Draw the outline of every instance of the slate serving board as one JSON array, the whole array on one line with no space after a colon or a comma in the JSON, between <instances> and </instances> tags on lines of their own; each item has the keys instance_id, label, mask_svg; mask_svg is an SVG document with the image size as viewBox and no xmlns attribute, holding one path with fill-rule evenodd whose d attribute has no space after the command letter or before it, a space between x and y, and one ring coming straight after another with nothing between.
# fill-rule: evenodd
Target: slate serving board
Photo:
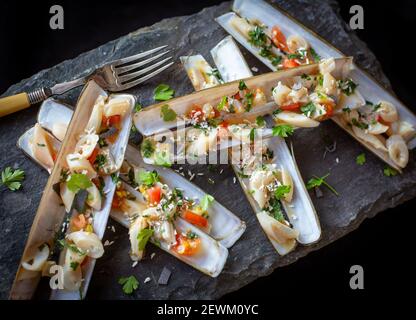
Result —
<instances>
[{"instance_id":1,"label":"slate serving board","mask_svg":"<svg viewBox=\"0 0 416 320\"><path fill-rule=\"evenodd\" d=\"M363 220L416 196L416 170L414 162L414 152L411 152L409 164L403 175L390 178L385 177L382 172L384 164L374 156L365 151L360 145L332 122L327 121L318 128L297 130L292 140L297 161L305 181L312 175L331 174L328 180L342 195L338 197L323 189L324 197L318 199L312 195L322 226L322 238L317 244L307 247L301 246L285 257L278 256L262 231L238 183L233 182L234 175L230 166L224 165L210 169L206 166L184 167L185 176L189 168L194 173L203 171L204 176L197 176L193 181L247 222L247 229L244 235L230 250L229 259L222 274L216 279L206 276L184 264L153 246L149 246L146 259L133 268L128 254L129 244L126 230L111 219L104 240L114 241L106 250L104 257L98 260L88 294L87 299L213 299L240 288L259 277L267 275L278 267L292 263L301 257L330 243L357 228ZM149 81L146 85L129 90L145 106L153 103L152 96L153 89L160 83L167 83L175 89L177 96L193 92L192 87L179 62L179 56L200 53L212 64L209 50L227 35L215 22L214 18L230 10L232 3L226 2L218 6L207 8L199 13L189 16L166 19L150 27L143 28L41 72L9 88L5 95L73 79L89 72L99 65L111 60L137 53L164 44L169 44L173 51L176 63L168 72ZM0 221L2 228L0 235L0 298L7 298L43 189L48 177L47 173L28 159L15 146L18 137L36 121L37 107L0 119L0 167L17 166L25 170L26 176L23 189L13 193L1 186L0 193ZM357 64L368 71L388 87L389 83L375 57L366 46L346 25L339 16L337 3L330 0L298 0L294 1L274 1L282 8L348 55L353 55ZM125 296L117 283L118 277L134 274L142 284L139 290L131 296ZM157 285L157 279L165 266L173 272L168 285ZM269 71L246 51L241 49L250 67L256 66L260 73ZM80 90L75 90L60 98L73 106ZM336 151L323 157L328 138L337 142ZM367 163L363 166L356 166L355 157L363 151L367 156ZM46 281L38 289L37 298L47 298ZM151 278L150 283L142 283L147 276ZM214 180L214 184L208 183L208 177ZM150 259L151 253L155 253L154 258Z\"/></svg>"}]
</instances>

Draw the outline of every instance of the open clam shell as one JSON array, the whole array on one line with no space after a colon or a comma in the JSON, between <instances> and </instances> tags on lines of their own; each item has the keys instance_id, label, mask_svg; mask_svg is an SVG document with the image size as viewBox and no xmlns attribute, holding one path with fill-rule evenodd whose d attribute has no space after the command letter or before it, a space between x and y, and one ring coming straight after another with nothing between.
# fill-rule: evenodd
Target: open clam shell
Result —
<instances>
[{"instance_id":1,"label":"open clam shell","mask_svg":"<svg viewBox=\"0 0 416 320\"><path fill-rule=\"evenodd\" d=\"M241 44L257 57L261 61L272 70L276 68L266 59L259 55L258 50L250 45L247 40L238 33L230 24L231 19L237 15L250 20L259 22L267 27L268 30L277 25L285 35L298 35L305 39L321 58L339 58L344 56L341 52L316 34L282 11L262 0L235 0L232 9L234 12L227 13L215 20ZM416 116L402 102L389 92L373 78L360 68L356 67L351 73L350 76L359 86L360 91L366 100L374 102L376 104L380 101L387 101L393 104L397 108L400 120L408 123L416 129ZM388 154L375 148L367 142L359 138L346 123L337 117L333 117L332 119L359 142L385 162L399 171L402 170L390 158ZM413 149L416 145L416 137L413 137L407 144L409 149Z\"/></svg>"},{"instance_id":2,"label":"open clam shell","mask_svg":"<svg viewBox=\"0 0 416 320\"><path fill-rule=\"evenodd\" d=\"M45 244L53 248L54 242L55 234L61 227L65 215L65 211L60 196L54 191L54 185L60 181L62 169L66 167L66 156L74 150L76 144L80 134L84 131L91 113L93 105L99 96L106 96L106 92L101 89L94 81L90 81L84 88L78 100L76 110L70 123L50 176L38 208L27 242L17 274L10 293L10 299L31 299L41 276L41 272L33 273L28 277L27 273L22 266L22 262L27 261L33 248ZM104 191L106 195L104 199L100 210L95 212L93 224L95 234L101 239L105 230L111 206L112 198L115 190L115 186L110 177L104 177L106 183L106 187ZM124 154L129 135L131 122L131 114L129 111L123 118L122 127L116 141L113 146L112 152L116 159L120 159L124 158ZM94 267L94 259L88 259L87 263L83 266L83 276L85 280L82 287L81 295L85 296L90 278ZM55 290L52 294L52 298L57 299L80 299L80 291ZM134 105L135 101L134 97L129 95L130 107L130 112ZM27 144L23 144L24 139L19 139L19 146L23 148Z\"/></svg>"},{"instance_id":3,"label":"open clam shell","mask_svg":"<svg viewBox=\"0 0 416 320\"><path fill-rule=\"evenodd\" d=\"M251 71L246 62L242 54L237 45L231 36L228 36L221 41L210 51L218 71L219 71L224 82L229 82L237 80L251 77L252 75Z\"/></svg>"},{"instance_id":4,"label":"open clam shell","mask_svg":"<svg viewBox=\"0 0 416 320\"><path fill-rule=\"evenodd\" d=\"M219 242L209 236L201 230L181 218L176 218L174 224L174 226L177 233L185 233L192 230L201 240L201 244L202 246L199 253L191 256L181 255L176 252L177 251L172 250L168 244L162 241L158 243L161 249L174 256L185 263L206 274L213 277L217 277L221 273L228 256L228 250ZM130 225L129 218L120 210L113 209L111 215L113 219L114 219L128 229ZM140 192L137 191L128 184L124 182L123 183L124 188L140 201L141 198L143 202L143 206L146 206L146 202Z\"/></svg>"},{"instance_id":5,"label":"open clam shell","mask_svg":"<svg viewBox=\"0 0 416 320\"><path fill-rule=\"evenodd\" d=\"M134 115L134 123L137 129L145 136L159 133L189 124L186 117L194 105L198 105L202 106L207 103L213 106L218 105L224 96L232 96L237 90L239 84L238 80L230 83L224 84L211 88L181 97L175 98L166 102L156 104L145 108ZM249 111L232 117L239 117L250 118L256 112L260 115L256 109L262 110L261 114L270 114L274 109L272 90L280 81L284 83L289 82L296 76L301 76L305 74L314 74L319 72L319 64L313 64L286 70L269 73L245 79L244 81L248 88L261 88L266 96L266 106L258 106ZM352 66L352 58L343 58L341 59L335 59L335 69L331 74L337 79L344 79L350 71ZM166 105L176 113L176 119L169 121L164 121L161 111ZM357 97L358 100L357 105L363 101Z\"/></svg>"}]
</instances>

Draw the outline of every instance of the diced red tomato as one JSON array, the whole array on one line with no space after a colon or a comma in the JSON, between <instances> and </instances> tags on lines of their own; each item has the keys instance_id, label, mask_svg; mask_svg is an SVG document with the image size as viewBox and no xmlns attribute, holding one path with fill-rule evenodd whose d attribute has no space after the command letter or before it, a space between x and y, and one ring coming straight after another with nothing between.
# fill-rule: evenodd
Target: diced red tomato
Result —
<instances>
[{"instance_id":1,"label":"diced red tomato","mask_svg":"<svg viewBox=\"0 0 416 320\"><path fill-rule=\"evenodd\" d=\"M285 58L283 62L283 68L286 69L294 68L300 65L295 59L289 59Z\"/></svg>"},{"instance_id":2,"label":"diced red tomato","mask_svg":"<svg viewBox=\"0 0 416 320\"><path fill-rule=\"evenodd\" d=\"M146 190L148 197L148 201L150 205L156 205L160 202L161 196L161 188L158 186L154 186Z\"/></svg>"},{"instance_id":3,"label":"diced red tomato","mask_svg":"<svg viewBox=\"0 0 416 320\"><path fill-rule=\"evenodd\" d=\"M240 102L241 99L240 92L237 92L237 93L233 95L233 97L235 100L239 100Z\"/></svg>"},{"instance_id":4,"label":"diced red tomato","mask_svg":"<svg viewBox=\"0 0 416 320\"><path fill-rule=\"evenodd\" d=\"M334 107L332 103L327 103L325 104L326 114L326 118L329 118L333 116L334 111Z\"/></svg>"},{"instance_id":5,"label":"diced red tomato","mask_svg":"<svg viewBox=\"0 0 416 320\"><path fill-rule=\"evenodd\" d=\"M214 118L218 118L220 116L220 112L215 108L214 109Z\"/></svg>"},{"instance_id":6,"label":"diced red tomato","mask_svg":"<svg viewBox=\"0 0 416 320\"><path fill-rule=\"evenodd\" d=\"M382 118L380 114L377 114L376 117L376 121L384 125L389 126L391 125L391 123L386 121Z\"/></svg>"},{"instance_id":7,"label":"diced red tomato","mask_svg":"<svg viewBox=\"0 0 416 320\"><path fill-rule=\"evenodd\" d=\"M300 104L298 103L291 103L293 104L284 105L280 107L281 110L286 111L295 111L299 110L300 106Z\"/></svg>"},{"instance_id":8,"label":"diced red tomato","mask_svg":"<svg viewBox=\"0 0 416 320\"><path fill-rule=\"evenodd\" d=\"M195 213L189 210L186 210L183 214L182 216L185 220L194 225L199 226L204 228L208 226L208 220L202 216Z\"/></svg>"},{"instance_id":9,"label":"diced red tomato","mask_svg":"<svg viewBox=\"0 0 416 320\"><path fill-rule=\"evenodd\" d=\"M112 201L112 208L116 209L120 208L121 204L121 199L115 194Z\"/></svg>"},{"instance_id":10,"label":"diced red tomato","mask_svg":"<svg viewBox=\"0 0 416 320\"><path fill-rule=\"evenodd\" d=\"M97 148L96 147L88 159L91 164L91 165L95 165L94 164L96 160L96 158L99 152L99 149Z\"/></svg>"},{"instance_id":11,"label":"diced red tomato","mask_svg":"<svg viewBox=\"0 0 416 320\"><path fill-rule=\"evenodd\" d=\"M53 162L56 162L57 157L57 153L55 152L52 153L52 158Z\"/></svg>"},{"instance_id":12,"label":"diced red tomato","mask_svg":"<svg viewBox=\"0 0 416 320\"><path fill-rule=\"evenodd\" d=\"M220 126L224 128L228 128L229 124L227 121L222 121L220 124Z\"/></svg>"},{"instance_id":13,"label":"diced red tomato","mask_svg":"<svg viewBox=\"0 0 416 320\"><path fill-rule=\"evenodd\" d=\"M179 254L189 256L193 255L198 252L198 251L200 247L200 242L201 242L199 238L194 239L190 239L185 236L181 234L177 234L176 237L177 244L173 247L171 248Z\"/></svg>"},{"instance_id":14,"label":"diced red tomato","mask_svg":"<svg viewBox=\"0 0 416 320\"><path fill-rule=\"evenodd\" d=\"M287 46L286 39L285 35L283 34L278 26L274 26L272 29L272 41L276 47L277 47L283 51L285 52L289 52L289 50Z\"/></svg>"},{"instance_id":15,"label":"diced red tomato","mask_svg":"<svg viewBox=\"0 0 416 320\"><path fill-rule=\"evenodd\" d=\"M85 228L87 224L87 221L84 215L85 214L78 214L71 219L71 223L70 223L72 231L78 231Z\"/></svg>"},{"instance_id":16,"label":"diced red tomato","mask_svg":"<svg viewBox=\"0 0 416 320\"><path fill-rule=\"evenodd\" d=\"M197 122L199 122L203 120L204 114L201 107L197 106L194 106L190 113L190 118Z\"/></svg>"},{"instance_id":17,"label":"diced red tomato","mask_svg":"<svg viewBox=\"0 0 416 320\"><path fill-rule=\"evenodd\" d=\"M114 126L121 122L121 116L119 115L114 115L109 117L108 118L108 125L110 126Z\"/></svg>"}]
</instances>

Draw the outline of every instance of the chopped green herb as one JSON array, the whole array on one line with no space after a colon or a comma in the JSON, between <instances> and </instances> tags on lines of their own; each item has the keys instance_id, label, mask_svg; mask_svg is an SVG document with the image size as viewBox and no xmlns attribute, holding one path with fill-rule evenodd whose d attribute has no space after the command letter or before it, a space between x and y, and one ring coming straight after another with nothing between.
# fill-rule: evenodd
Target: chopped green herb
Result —
<instances>
[{"instance_id":1,"label":"chopped green herb","mask_svg":"<svg viewBox=\"0 0 416 320\"><path fill-rule=\"evenodd\" d=\"M9 190L14 191L19 190L21 186L21 181L25 178L25 174L23 170L17 169L13 169L10 167L6 167L1 173L1 184L5 185Z\"/></svg>"},{"instance_id":2,"label":"chopped green herb","mask_svg":"<svg viewBox=\"0 0 416 320\"><path fill-rule=\"evenodd\" d=\"M241 178L246 179L244 178L249 178L250 176L246 174L245 174L242 172L237 172L237 175Z\"/></svg>"},{"instance_id":3,"label":"chopped green herb","mask_svg":"<svg viewBox=\"0 0 416 320\"><path fill-rule=\"evenodd\" d=\"M238 90L242 90L247 89L247 87L244 81L242 80L240 80L238 88L240 89Z\"/></svg>"},{"instance_id":4,"label":"chopped green herb","mask_svg":"<svg viewBox=\"0 0 416 320\"><path fill-rule=\"evenodd\" d=\"M358 85L353 80L349 79L344 79L346 80L339 80L338 82L338 86L341 90L342 92L348 96L349 96L354 93L355 90Z\"/></svg>"},{"instance_id":5,"label":"chopped green herb","mask_svg":"<svg viewBox=\"0 0 416 320\"><path fill-rule=\"evenodd\" d=\"M290 125L281 124L274 127L273 126L272 132L273 136L279 136L285 138L294 133L294 128Z\"/></svg>"},{"instance_id":6,"label":"chopped green herb","mask_svg":"<svg viewBox=\"0 0 416 320\"><path fill-rule=\"evenodd\" d=\"M276 66L280 64L282 60L282 56L278 56L270 57L269 55L268 59L269 57L269 61L270 59L272 64L274 66Z\"/></svg>"},{"instance_id":7,"label":"chopped green herb","mask_svg":"<svg viewBox=\"0 0 416 320\"><path fill-rule=\"evenodd\" d=\"M312 102L310 102L308 103L300 108L300 109L305 116L310 117L313 112L315 112L316 108L315 104Z\"/></svg>"},{"instance_id":8,"label":"chopped green herb","mask_svg":"<svg viewBox=\"0 0 416 320\"><path fill-rule=\"evenodd\" d=\"M70 262L70 268L74 271L76 271L77 267L78 269L79 264L80 263L76 262L72 261L74 262Z\"/></svg>"},{"instance_id":9,"label":"chopped green herb","mask_svg":"<svg viewBox=\"0 0 416 320\"><path fill-rule=\"evenodd\" d=\"M151 158L155 150L154 146L151 140L149 139L144 139L141 145L141 150L145 158Z\"/></svg>"},{"instance_id":10,"label":"chopped green herb","mask_svg":"<svg viewBox=\"0 0 416 320\"><path fill-rule=\"evenodd\" d=\"M263 116L258 116L256 119L256 124L260 127L266 126L265 125L265 120Z\"/></svg>"},{"instance_id":11,"label":"chopped green herb","mask_svg":"<svg viewBox=\"0 0 416 320\"><path fill-rule=\"evenodd\" d=\"M269 201L269 206L268 211L271 216L276 220L283 223L285 220L283 213L283 212L279 199L275 198L276 197L271 197Z\"/></svg>"},{"instance_id":12,"label":"chopped green herb","mask_svg":"<svg viewBox=\"0 0 416 320\"><path fill-rule=\"evenodd\" d=\"M177 116L176 112L169 107L169 105L165 104L167 105L163 105L161 109L161 117L162 117L164 121L168 122L169 121L173 121L175 120Z\"/></svg>"},{"instance_id":13,"label":"chopped green herb","mask_svg":"<svg viewBox=\"0 0 416 320\"><path fill-rule=\"evenodd\" d=\"M352 110L348 107L344 107L342 110L343 112L350 113L351 111Z\"/></svg>"},{"instance_id":14,"label":"chopped green herb","mask_svg":"<svg viewBox=\"0 0 416 320\"><path fill-rule=\"evenodd\" d=\"M154 159L155 164L160 166L169 167L173 164L170 161L169 155L166 151L156 152Z\"/></svg>"},{"instance_id":15,"label":"chopped green herb","mask_svg":"<svg viewBox=\"0 0 416 320\"><path fill-rule=\"evenodd\" d=\"M325 180L330 174L329 173L321 177L314 176L307 182L307 186L306 186L308 190L316 187L320 187L322 185L326 186L326 187L336 195L339 196L339 194L332 186L328 184Z\"/></svg>"},{"instance_id":16,"label":"chopped green herb","mask_svg":"<svg viewBox=\"0 0 416 320\"><path fill-rule=\"evenodd\" d=\"M210 195L206 194L206 196L205 194L201 200L200 205L200 206L203 211L207 211L207 210L210 205L214 200L214 197Z\"/></svg>"},{"instance_id":17,"label":"chopped green herb","mask_svg":"<svg viewBox=\"0 0 416 320\"><path fill-rule=\"evenodd\" d=\"M118 283L123 286L122 289L125 294L132 294L133 292L134 291L138 289L139 285L139 283L135 277L135 276L132 275L128 277L123 277L118 280Z\"/></svg>"},{"instance_id":18,"label":"chopped green herb","mask_svg":"<svg viewBox=\"0 0 416 320\"><path fill-rule=\"evenodd\" d=\"M134 111L136 112L140 112L142 109L142 105L140 103L136 103L136 105L134 107Z\"/></svg>"},{"instance_id":19,"label":"chopped green herb","mask_svg":"<svg viewBox=\"0 0 416 320\"><path fill-rule=\"evenodd\" d=\"M248 35L249 37L249 43L257 47L261 47L266 45L267 43L267 36L264 31L262 27L258 26L255 26L253 30L249 31Z\"/></svg>"},{"instance_id":20,"label":"chopped green herb","mask_svg":"<svg viewBox=\"0 0 416 320\"><path fill-rule=\"evenodd\" d=\"M286 194L290 192L291 188L291 186L287 185L279 185L274 192L275 197L279 200L283 198Z\"/></svg>"},{"instance_id":21,"label":"chopped green herb","mask_svg":"<svg viewBox=\"0 0 416 320\"><path fill-rule=\"evenodd\" d=\"M212 72L211 73L207 73L208 76L213 76L221 83L223 83L224 82L218 69L216 68L212 68Z\"/></svg>"},{"instance_id":22,"label":"chopped green herb","mask_svg":"<svg viewBox=\"0 0 416 320\"><path fill-rule=\"evenodd\" d=\"M310 80L311 80L311 77L308 75L304 73L304 74L301 75L301 79Z\"/></svg>"},{"instance_id":23,"label":"chopped green herb","mask_svg":"<svg viewBox=\"0 0 416 320\"><path fill-rule=\"evenodd\" d=\"M366 161L366 157L364 153L362 153L356 157L356 163L359 165L363 165Z\"/></svg>"},{"instance_id":24,"label":"chopped green herb","mask_svg":"<svg viewBox=\"0 0 416 320\"><path fill-rule=\"evenodd\" d=\"M117 184L120 180L120 179L117 173L112 173L111 176L111 178L114 184Z\"/></svg>"},{"instance_id":25,"label":"chopped green herb","mask_svg":"<svg viewBox=\"0 0 416 320\"><path fill-rule=\"evenodd\" d=\"M141 230L137 236L138 243L138 247L139 251L143 251L145 248L147 243L152 235L153 235L154 231L153 229L145 228Z\"/></svg>"},{"instance_id":26,"label":"chopped green herb","mask_svg":"<svg viewBox=\"0 0 416 320\"><path fill-rule=\"evenodd\" d=\"M218 111L224 110L223 109L225 105L226 105L228 101L228 97L227 96L223 96L221 100L217 107Z\"/></svg>"},{"instance_id":27,"label":"chopped green herb","mask_svg":"<svg viewBox=\"0 0 416 320\"><path fill-rule=\"evenodd\" d=\"M313 59L315 63L319 62L321 60L321 56L317 54L317 53L311 46L310 48L310 52Z\"/></svg>"},{"instance_id":28,"label":"chopped green herb","mask_svg":"<svg viewBox=\"0 0 416 320\"><path fill-rule=\"evenodd\" d=\"M377 103L379 104L373 105L372 111L373 109L373 112L375 112L381 107L381 103Z\"/></svg>"},{"instance_id":29,"label":"chopped green herb","mask_svg":"<svg viewBox=\"0 0 416 320\"><path fill-rule=\"evenodd\" d=\"M245 111L249 112L251 110L253 101L253 97L254 97L253 93L250 92L245 95L246 102Z\"/></svg>"},{"instance_id":30,"label":"chopped green herb","mask_svg":"<svg viewBox=\"0 0 416 320\"><path fill-rule=\"evenodd\" d=\"M395 169L388 166L386 166L383 170L384 175L388 177L396 176L398 173Z\"/></svg>"},{"instance_id":31,"label":"chopped green herb","mask_svg":"<svg viewBox=\"0 0 416 320\"><path fill-rule=\"evenodd\" d=\"M98 168L102 168L107 162L107 158L106 156L102 154L98 154L95 159L94 163L97 167Z\"/></svg>"},{"instance_id":32,"label":"chopped green herb","mask_svg":"<svg viewBox=\"0 0 416 320\"><path fill-rule=\"evenodd\" d=\"M250 130L249 137L251 142L254 142L255 137L256 133L255 128L253 128Z\"/></svg>"},{"instance_id":33,"label":"chopped green herb","mask_svg":"<svg viewBox=\"0 0 416 320\"><path fill-rule=\"evenodd\" d=\"M69 179L67 182L67 186L69 190L75 193L77 193L80 189L85 190L92 186L92 183L89 178L84 174L75 173L71 174Z\"/></svg>"},{"instance_id":34,"label":"chopped green herb","mask_svg":"<svg viewBox=\"0 0 416 320\"><path fill-rule=\"evenodd\" d=\"M86 254L84 251L79 249L76 245L68 243L65 239L60 239L56 241L58 242L57 243L60 248L66 248L79 255L82 256Z\"/></svg>"},{"instance_id":35,"label":"chopped green herb","mask_svg":"<svg viewBox=\"0 0 416 320\"><path fill-rule=\"evenodd\" d=\"M40 147L45 147L46 145L42 143L38 143L36 144Z\"/></svg>"},{"instance_id":36,"label":"chopped green herb","mask_svg":"<svg viewBox=\"0 0 416 320\"><path fill-rule=\"evenodd\" d=\"M172 98L175 92L174 90L169 87L169 85L163 84L159 84L161 85L157 86L154 92L154 100L160 101L164 101L168 100Z\"/></svg>"},{"instance_id":37,"label":"chopped green herb","mask_svg":"<svg viewBox=\"0 0 416 320\"><path fill-rule=\"evenodd\" d=\"M108 146L108 144L105 139L100 137L98 141L98 145L102 148ZM134 125L134 123L132 126L133 129Z\"/></svg>"},{"instance_id":38,"label":"chopped green herb","mask_svg":"<svg viewBox=\"0 0 416 320\"><path fill-rule=\"evenodd\" d=\"M198 235L190 230L188 230L186 234L186 237L189 239L194 240L192 239L197 239L199 238Z\"/></svg>"},{"instance_id":39,"label":"chopped green herb","mask_svg":"<svg viewBox=\"0 0 416 320\"><path fill-rule=\"evenodd\" d=\"M361 129L368 129L369 125L365 123L360 121L355 118L351 118L353 119L351 120L353 125Z\"/></svg>"},{"instance_id":40,"label":"chopped green herb","mask_svg":"<svg viewBox=\"0 0 416 320\"><path fill-rule=\"evenodd\" d=\"M159 181L159 177L157 172L155 170L153 171L149 171L141 170L140 172L139 170L138 176L136 180L137 181L141 184L145 184L147 186L152 186L157 182Z\"/></svg>"}]
</instances>

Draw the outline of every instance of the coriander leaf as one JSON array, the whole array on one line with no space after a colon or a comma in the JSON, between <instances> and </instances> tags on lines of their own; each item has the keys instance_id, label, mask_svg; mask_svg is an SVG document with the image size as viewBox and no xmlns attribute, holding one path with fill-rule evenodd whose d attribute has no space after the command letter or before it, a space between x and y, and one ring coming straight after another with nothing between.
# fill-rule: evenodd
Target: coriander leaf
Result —
<instances>
[{"instance_id":1,"label":"coriander leaf","mask_svg":"<svg viewBox=\"0 0 416 320\"><path fill-rule=\"evenodd\" d=\"M158 173L155 171L149 171L141 170L138 172L138 176L137 179L134 180L138 181L140 184L144 184L147 186L153 186L159 179Z\"/></svg>"},{"instance_id":2,"label":"coriander leaf","mask_svg":"<svg viewBox=\"0 0 416 320\"><path fill-rule=\"evenodd\" d=\"M399 173L396 170L388 166L386 166L383 170L384 175L388 177L396 176Z\"/></svg>"},{"instance_id":3,"label":"coriander leaf","mask_svg":"<svg viewBox=\"0 0 416 320\"><path fill-rule=\"evenodd\" d=\"M163 152L157 152L154 157L154 161L156 165L167 167L169 167L173 164L170 161L169 154L165 151L161 151Z\"/></svg>"},{"instance_id":4,"label":"coriander leaf","mask_svg":"<svg viewBox=\"0 0 416 320\"><path fill-rule=\"evenodd\" d=\"M13 169L10 167L6 167L1 173L1 184L2 184L9 188L9 190L14 191L20 189L21 185L21 181L25 178L25 174L23 170L17 169Z\"/></svg>"},{"instance_id":5,"label":"coriander leaf","mask_svg":"<svg viewBox=\"0 0 416 320\"><path fill-rule=\"evenodd\" d=\"M266 45L267 43L267 36L263 30L263 28L259 26L255 26L252 30L248 32L249 39L249 43L257 47L261 47Z\"/></svg>"},{"instance_id":6,"label":"coriander leaf","mask_svg":"<svg viewBox=\"0 0 416 320\"><path fill-rule=\"evenodd\" d=\"M127 294L132 294L133 292L134 291L138 289L139 283L135 277L135 276L132 275L128 277L123 277L118 280L118 283L123 286L122 288L124 293Z\"/></svg>"},{"instance_id":7,"label":"coriander leaf","mask_svg":"<svg viewBox=\"0 0 416 320\"><path fill-rule=\"evenodd\" d=\"M150 139L146 139L142 142L141 146L141 150L145 158L149 158L152 157L153 153L154 153L155 149L151 140Z\"/></svg>"},{"instance_id":8,"label":"coriander leaf","mask_svg":"<svg viewBox=\"0 0 416 320\"><path fill-rule=\"evenodd\" d=\"M320 187L322 185L326 186L326 187L336 195L339 196L339 194L332 186L328 184L325 180L330 174L329 173L321 177L314 176L308 181L306 186L308 190L316 187Z\"/></svg>"},{"instance_id":9,"label":"coriander leaf","mask_svg":"<svg viewBox=\"0 0 416 320\"><path fill-rule=\"evenodd\" d=\"M263 116L258 116L256 119L256 123L259 127L263 127L265 124L265 120Z\"/></svg>"},{"instance_id":10,"label":"coriander leaf","mask_svg":"<svg viewBox=\"0 0 416 320\"><path fill-rule=\"evenodd\" d=\"M280 124L282 125L278 125L273 128L272 131L273 136L279 136L284 138L290 136L288 135L292 135L294 131L294 128L290 125Z\"/></svg>"},{"instance_id":11,"label":"coriander leaf","mask_svg":"<svg viewBox=\"0 0 416 320\"><path fill-rule=\"evenodd\" d=\"M143 251L145 248L147 243L152 235L153 235L154 231L153 229L145 228L141 230L137 236L138 242L138 247L139 251Z\"/></svg>"},{"instance_id":12,"label":"coriander leaf","mask_svg":"<svg viewBox=\"0 0 416 320\"><path fill-rule=\"evenodd\" d=\"M356 157L356 163L359 165L363 165L366 161L366 157L364 153L362 153Z\"/></svg>"},{"instance_id":13,"label":"coriander leaf","mask_svg":"<svg viewBox=\"0 0 416 320\"><path fill-rule=\"evenodd\" d=\"M175 91L165 84L159 84L161 85L157 86L154 92L154 100L160 101L164 101L168 100L172 98L175 92Z\"/></svg>"},{"instance_id":14,"label":"coriander leaf","mask_svg":"<svg viewBox=\"0 0 416 320\"><path fill-rule=\"evenodd\" d=\"M280 222L284 223L285 220L282 209L279 199L275 198L276 197L271 197L269 201L269 208L267 208L270 215L276 220Z\"/></svg>"},{"instance_id":15,"label":"coriander leaf","mask_svg":"<svg viewBox=\"0 0 416 320\"><path fill-rule=\"evenodd\" d=\"M290 192L291 188L291 186L287 185L279 185L274 192L275 197L280 200L281 199L288 193Z\"/></svg>"},{"instance_id":16,"label":"coriander leaf","mask_svg":"<svg viewBox=\"0 0 416 320\"><path fill-rule=\"evenodd\" d=\"M315 112L316 108L315 104L312 102L310 102L308 103L300 108L300 109L305 116L310 117L313 112Z\"/></svg>"},{"instance_id":17,"label":"coriander leaf","mask_svg":"<svg viewBox=\"0 0 416 320\"><path fill-rule=\"evenodd\" d=\"M203 211L207 211L207 210L210 205L214 200L214 197L210 195L206 194L206 196L205 194L201 200L200 205L200 206Z\"/></svg>"},{"instance_id":18,"label":"coriander leaf","mask_svg":"<svg viewBox=\"0 0 416 320\"><path fill-rule=\"evenodd\" d=\"M175 120L177 116L176 112L169 107L169 105L165 104L167 105L163 105L161 109L161 117L162 117L165 122L166 120L166 122Z\"/></svg>"},{"instance_id":19,"label":"coriander leaf","mask_svg":"<svg viewBox=\"0 0 416 320\"><path fill-rule=\"evenodd\" d=\"M242 80L240 80L238 88L240 89L238 90L242 90L247 89L247 87L244 81Z\"/></svg>"},{"instance_id":20,"label":"coriander leaf","mask_svg":"<svg viewBox=\"0 0 416 320\"><path fill-rule=\"evenodd\" d=\"M75 174L71 174L69 179L67 182L67 186L69 190L75 193L82 189L84 190L87 189L92 186L92 183L88 177L84 174L74 173Z\"/></svg>"}]
</instances>

